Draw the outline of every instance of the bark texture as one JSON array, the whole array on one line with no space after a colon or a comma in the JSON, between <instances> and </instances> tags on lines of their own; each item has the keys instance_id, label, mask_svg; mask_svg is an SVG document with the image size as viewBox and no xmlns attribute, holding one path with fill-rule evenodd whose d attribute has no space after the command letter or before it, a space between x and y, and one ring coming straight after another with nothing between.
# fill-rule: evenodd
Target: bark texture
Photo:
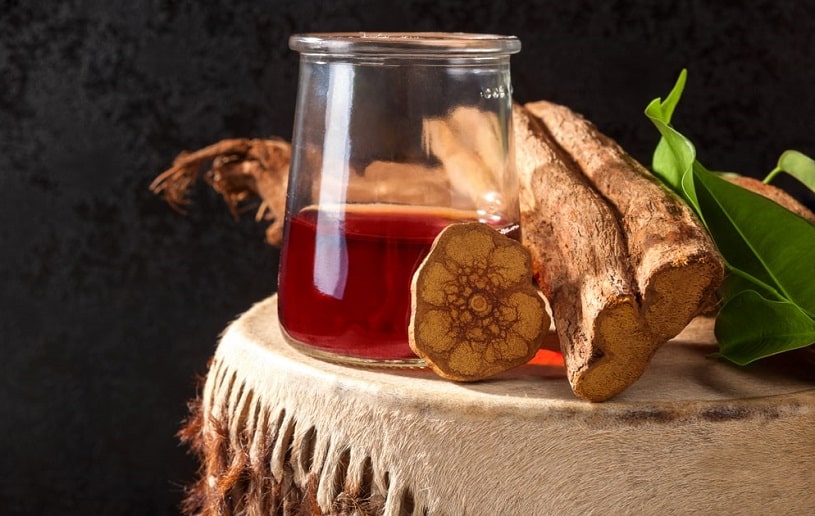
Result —
<instances>
[{"instance_id":1,"label":"bark texture","mask_svg":"<svg viewBox=\"0 0 815 516\"><path fill-rule=\"evenodd\" d=\"M542 124L517 104L513 112L513 126L516 148L516 166L521 186L521 221L524 245L531 251L535 278L549 300L566 365L568 379L576 395L591 401L603 401L619 393L640 378L657 345L642 321L623 232L613 211L582 174L554 144Z\"/></svg>"},{"instance_id":2,"label":"bark texture","mask_svg":"<svg viewBox=\"0 0 815 516\"><path fill-rule=\"evenodd\" d=\"M633 270L635 283L641 297L641 313L649 330L657 341L664 342L678 334L713 298L724 274L723 262L708 234L688 206L679 198L659 183L657 179L610 138L603 134L590 122L567 107L544 101L525 105L530 113L541 120L555 141L580 168L603 197L611 204L618 215L625 236L628 254Z\"/></svg>"}]
</instances>

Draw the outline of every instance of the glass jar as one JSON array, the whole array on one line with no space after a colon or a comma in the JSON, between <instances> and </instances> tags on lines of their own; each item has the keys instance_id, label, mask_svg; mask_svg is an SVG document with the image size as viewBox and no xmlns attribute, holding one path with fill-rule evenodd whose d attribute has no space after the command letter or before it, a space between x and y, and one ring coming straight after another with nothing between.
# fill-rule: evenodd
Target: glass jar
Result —
<instances>
[{"instance_id":1,"label":"glass jar","mask_svg":"<svg viewBox=\"0 0 815 516\"><path fill-rule=\"evenodd\" d=\"M410 279L442 229L453 222L480 221L519 239L518 185L512 153L510 55L520 50L520 40L511 36L451 33L335 33L292 35L289 46L300 53L300 67L292 145L292 155L279 278L279 321L289 342L305 353L337 362L386 366L412 366L422 364L409 348L407 331L410 314Z\"/></svg>"}]
</instances>

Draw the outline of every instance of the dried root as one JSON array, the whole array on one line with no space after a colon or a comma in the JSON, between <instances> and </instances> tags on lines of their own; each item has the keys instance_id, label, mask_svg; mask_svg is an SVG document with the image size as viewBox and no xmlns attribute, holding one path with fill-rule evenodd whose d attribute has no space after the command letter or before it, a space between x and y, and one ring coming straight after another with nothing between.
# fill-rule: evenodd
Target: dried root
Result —
<instances>
[{"instance_id":1,"label":"dried root","mask_svg":"<svg viewBox=\"0 0 815 516\"><path fill-rule=\"evenodd\" d=\"M203 177L224 198L233 216L237 218L241 206L248 200L259 197L262 202L256 213L256 221L265 220L271 222L266 231L266 240L273 245L279 245L281 241L291 153L290 143L277 139L232 139L224 140L194 152L182 152L175 160L172 167L158 176L150 186L151 191L162 196L173 208L182 213L188 202L186 194L189 189L200 177L203 166L210 161L213 166Z\"/></svg>"},{"instance_id":2,"label":"dried root","mask_svg":"<svg viewBox=\"0 0 815 516\"><path fill-rule=\"evenodd\" d=\"M641 314L653 338L660 344L674 337L713 299L724 274L723 262L710 237L688 205L659 183L657 179L618 145L583 117L564 106L541 101L525 105L533 116L541 120L557 145L563 149L617 213L624 232L628 258L632 267L633 278L640 297Z\"/></svg>"},{"instance_id":3,"label":"dried root","mask_svg":"<svg viewBox=\"0 0 815 516\"><path fill-rule=\"evenodd\" d=\"M409 334L411 348L440 376L457 381L471 381L486 378L528 362L538 350L550 325L545 303L532 283L530 256L520 243L507 237L483 223L463 223L450 225L438 235L430 252L414 275L412 286L412 306Z\"/></svg>"},{"instance_id":4,"label":"dried root","mask_svg":"<svg viewBox=\"0 0 815 516\"><path fill-rule=\"evenodd\" d=\"M436 157L443 165L442 175L449 177L450 186L455 196L455 203L462 208L482 208L485 201L481 197L487 192L501 192L500 175L507 165L503 161L505 155L500 146L505 139L501 134L499 121L494 114L471 107L459 107L443 118L430 118L423 121L423 137L425 150Z\"/></svg>"},{"instance_id":5,"label":"dried root","mask_svg":"<svg viewBox=\"0 0 815 516\"><path fill-rule=\"evenodd\" d=\"M682 201L660 186L640 164L583 117L562 106L543 101L514 108L514 132L519 176L523 242L531 253L531 266L544 294L549 298L573 390L582 398L599 402L616 395L638 379L658 346L681 331L693 316L709 306L723 275L723 265L709 238ZM496 186L487 171L501 166L493 161L501 153L481 141L495 142L496 125L481 112L462 107L445 119L428 120L423 129L427 151L438 158L449 176L434 167L377 162L350 177L349 191L355 200L447 204L453 195L477 203L469 185ZM157 177L149 187L182 214L187 203L186 192L200 177L206 163L213 163L203 178L223 196L235 218L250 200L261 199L256 219L270 221L266 234L269 244L280 245L291 154L290 143L275 139L231 139L177 157L172 167ZM411 345L443 376L457 380L472 380L492 375L529 360L539 345L537 330L548 328L548 315L533 303L528 304L529 313L541 314L537 325L521 339L490 347L472 324L451 341L452 323L444 323L427 297L422 298L415 309L424 314L411 322ZM751 178L737 176L728 180L761 194L815 223L815 215L784 191ZM441 273L439 251L433 265L425 265L413 297L433 295L428 271L433 270L433 282L452 277ZM456 317L472 317L483 306L477 302L465 310L447 306ZM452 238L467 251L474 250L455 229L445 238L443 248ZM500 300L511 305L518 299L508 294Z\"/></svg>"},{"instance_id":6,"label":"dried root","mask_svg":"<svg viewBox=\"0 0 815 516\"><path fill-rule=\"evenodd\" d=\"M724 177L731 182L765 197L773 201L814 224L815 224L815 214L809 209L792 196L785 191L773 185L765 183L757 179L745 176L735 175L729 175Z\"/></svg>"},{"instance_id":7,"label":"dried root","mask_svg":"<svg viewBox=\"0 0 815 516\"><path fill-rule=\"evenodd\" d=\"M656 348L639 314L636 289L626 251L624 235L612 209L592 187L579 170L558 150L539 122L521 107L516 106L513 113L518 175L521 181L521 219L523 243L531 252L535 278L549 300L566 365L568 379L576 396L592 401L603 401L622 391L639 378Z\"/></svg>"}]
</instances>

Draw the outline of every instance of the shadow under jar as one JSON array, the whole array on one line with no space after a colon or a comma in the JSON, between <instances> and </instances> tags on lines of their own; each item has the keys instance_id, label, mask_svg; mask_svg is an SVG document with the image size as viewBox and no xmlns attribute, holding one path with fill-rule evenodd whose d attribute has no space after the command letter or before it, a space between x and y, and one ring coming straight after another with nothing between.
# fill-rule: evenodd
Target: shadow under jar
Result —
<instances>
[{"instance_id":1,"label":"shadow under jar","mask_svg":"<svg viewBox=\"0 0 815 516\"><path fill-rule=\"evenodd\" d=\"M513 36L449 33L332 33L292 35L289 46L300 53L300 68L293 137L293 147L279 279L279 320L289 342L304 353L335 362L379 366L421 366L408 344L411 278L440 231L451 223L481 221L514 238L520 238L517 181L512 150L510 56L520 50L520 42Z\"/></svg>"}]
</instances>

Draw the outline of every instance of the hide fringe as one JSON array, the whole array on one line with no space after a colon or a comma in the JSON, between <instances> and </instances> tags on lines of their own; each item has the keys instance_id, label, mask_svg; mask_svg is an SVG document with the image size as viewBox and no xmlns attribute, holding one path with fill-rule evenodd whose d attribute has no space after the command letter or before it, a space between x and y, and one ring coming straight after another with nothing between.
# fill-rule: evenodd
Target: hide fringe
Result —
<instances>
[{"instance_id":1,"label":"hide fringe","mask_svg":"<svg viewBox=\"0 0 815 516\"><path fill-rule=\"evenodd\" d=\"M199 397L188 404L190 413L178 434L179 438L197 458L200 465L197 481L188 487L182 509L183 514L190 516L272 515L299 516L346 515L363 516L383 514L387 504L398 514L415 514L416 508L410 492L390 486L387 471L376 480L371 457L345 446L332 442L328 434L312 425L304 426L283 406L266 407L247 383L239 381L223 362L213 361L205 391L206 400ZM317 497L330 501L328 511L321 510ZM205 402L209 405L210 418L205 421Z\"/></svg>"}]
</instances>

